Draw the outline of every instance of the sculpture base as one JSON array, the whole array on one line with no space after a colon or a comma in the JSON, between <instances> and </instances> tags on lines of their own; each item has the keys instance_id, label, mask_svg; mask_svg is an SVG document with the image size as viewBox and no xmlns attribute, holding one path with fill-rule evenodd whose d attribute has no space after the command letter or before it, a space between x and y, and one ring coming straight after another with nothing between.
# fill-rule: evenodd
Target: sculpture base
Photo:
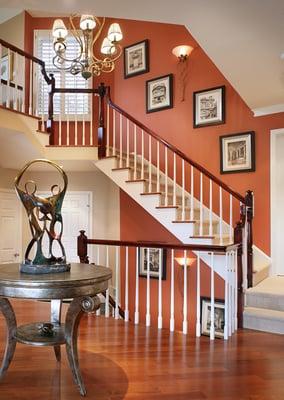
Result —
<instances>
[{"instance_id":1,"label":"sculpture base","mask_svg":"<svg viewBox=\"0 0 284 400\"><path fill-rule=\"evenodd\" d=\"M40 265L26 264L22 263L21 265L20 263L20 271L21 273L32 274L44 274L57 273L66 272L70 271L71 265L70 263L66 264L56 264L46 265L48 264Z\"/></svg>"}]
</instances>

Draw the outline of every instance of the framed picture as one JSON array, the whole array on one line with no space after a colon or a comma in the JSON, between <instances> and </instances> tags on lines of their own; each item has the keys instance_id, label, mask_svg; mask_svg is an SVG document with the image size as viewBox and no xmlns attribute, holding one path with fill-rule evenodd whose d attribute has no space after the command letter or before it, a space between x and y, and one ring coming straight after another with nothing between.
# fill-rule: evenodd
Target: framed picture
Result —
<instances>
[{"instance_id":1,"label":"framed picture","mask_svg":"<svg viewBox=\"0 0 284 400\"><path fill-rule=\"evenodd\" d=\"M224 301L215 299L214 306L214 319L215 333L215 337L224 338L225 313L225 308ZM201 334L209 336L210 335L211 317L211 299L206 297L201 297Z\"/></svg>"},{"instance_id":2,"label":"framed picture","mask_svg":"<svg viewBox=\"0 0 284 400\"><path fill-rule=\"evenodd\" d=\"M159 248L149 248L149 259L150 259L149 263L150 277L158 279L159 277L159 265L161 265L162 271L162 280L166 280L166 259L167 253L166 249L162 249L161 252ZM147 277L147 270L148 252L148 248L143 248L139 248L139 276L143 277ZM161 261L160 258L160 253L161 253Z\"/></svg>"},{"instance_id":3,"label":"framed picture","mask_svg":"<svg viewBox=\"0 0 284 400\"><path fill-rule=\"evenodd\" d=\"M193 125L195 129L196 128L205 126L216 125L225 123L225 86L217 87L195 92L193 94L193 115L194 121Z\"/></svg>"},{"instance_id":4,"label":"framed picture","mask_svg":"<svg viewBox=\"0 0 284 400\"><path fill-rule=\"evenodd\" d=\"M227 173L244 172L250 172L255 171L255 134L253 131L223 136L220 137L220 172L223 174Z\"/></svg>"},{"instance_id":5,"label":"framed picture","mask_svg":"<svg viewBox=\"0 0 284 400\"><path fill-rule=\"evenodd\" d=\"M149 42L146 38L146 40L133 44L124 48L124 77L125 79L145 73L149 72Z\"/></svg>"},{"instance_id":6,"label":"framed picture","mask_svg":"<svg viewBox=\"0 0 284 400\"><path fill-rule=\"evenodd\" d=\"M163 76L150 80L146 81L146 112L149 113L163 110L168 109L173 107L173 74Z\"/></svg>"}]
</instances>

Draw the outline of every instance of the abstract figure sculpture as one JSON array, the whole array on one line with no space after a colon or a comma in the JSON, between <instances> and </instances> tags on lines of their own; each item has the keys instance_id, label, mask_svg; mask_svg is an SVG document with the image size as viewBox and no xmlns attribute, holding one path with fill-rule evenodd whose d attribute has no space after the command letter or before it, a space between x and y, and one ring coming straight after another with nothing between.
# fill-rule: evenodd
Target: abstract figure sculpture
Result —
<instances>
[{"instance_id":1,"label":"abstract figure sculpture","mask_svg":"<svg viewBox=\"0 0 284 400\"><path fill-rule=\"evenodd\" d=\"M70 270L70 265L66 261L66 255L62 241L63 223L61 211L63 201L66 191L68 183L67 175L59 165L51 161L43 159L37 159L26 164L15 179L15 189L26 210L32 235L32 239L28 245L25 254L25 260L20 266L20 271L23 272L33 274L63 272ZM57 185L51 186L51 195L45 198L37 195L37 186L35 182L30 180L24 184L24 190L20 188L20 183L24 174L31 165L37 163L44 163L49 164L55 168L60 174L63 179L64 185L63 190ZM43 238L47 234L48 242L48 256L43 255ZM57 242L61 251L61 256L56 258L53 254L53 250L55 242ZM30 254L35 245L35 254L32 260Z\"/></svg>"}]
</instances>

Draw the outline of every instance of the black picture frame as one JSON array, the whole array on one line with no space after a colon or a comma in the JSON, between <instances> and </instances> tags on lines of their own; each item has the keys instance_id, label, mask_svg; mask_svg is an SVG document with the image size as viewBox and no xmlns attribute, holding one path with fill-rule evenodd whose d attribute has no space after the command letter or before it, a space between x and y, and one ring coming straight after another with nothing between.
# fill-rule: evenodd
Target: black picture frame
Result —
<instances>
[{"instance_id":1,"label":"black picture frame","mask_svg":"<svg viewBox=\"0 0 284 400\"><path fill-rule=\"evenodd\" d=\"M193 92L193 127L196 128L206 127L216 125L225 124L226 109L225 94L226 89L224 85Z\"/></svg>"},{"instance_id":2,"label":"black picture frame","mask_svg":"<svg viewBox=\"0 0 284 400\"><path fill-rule=\"evenodd\" d=\"M249 132L236 133L228 135L224 135L219 137L220 145L220 173L223 174L235 173L254 172L255 170L255 131L247 131Z\"/></svg>"},{"instance_id":3,"label":"black picture frame","mask_svg":"<svg viewBox=\"0 0 284 400\"><path fill-rule=\"evenodd\" d=\"M145 38L145 40L132 44L128 46L124 47L124 78L127 79L139 75L149 72L149 40Z\"/></svg>"},{"instance_id":4,"label":"black picture frame","mask_svg":"<svg viewBox=\"0 0 284 400\"><path fill-rule=\"evenodd\" d=\"M149 113L155 112L168 109L173 108L173 74L168 74L146 81L146 112Z\"/></svg>"},{"instance_id":5,"label":"black picture frame","mask_svg":"<svg viewBox=\"0 0 284 400\"><path fill-rule=\"evenodd\" d=\"M159 260L157 260L157 255L159 258L160 249L158 248L149 248L150 254L150 278L157 279L159 279ZM148 248L142 247L138 249L139 267L139 276L145 278L147 278L147 266ZM162 268L162 274L161 278L162 280L166 280L166 274L167 254L167 250L165 249L161 249L162 258L161 262Z\"/></svg>"},{"instance_id":6,"label":"black picture frame","mask_svg":"<svg viewBox=\"0 0 284 400\"><path fill-rule=\"evenodd\" d=\"M225 316L225 301L221 299L214 299L214 304L215 318L214 317L215 324L215 338L224 338ZM207 297L200 297L200 305L201 313L200 311L201 319L201 334L206 336L210 336L210 326L211 298Z\"/></svg>"}]
</instances>

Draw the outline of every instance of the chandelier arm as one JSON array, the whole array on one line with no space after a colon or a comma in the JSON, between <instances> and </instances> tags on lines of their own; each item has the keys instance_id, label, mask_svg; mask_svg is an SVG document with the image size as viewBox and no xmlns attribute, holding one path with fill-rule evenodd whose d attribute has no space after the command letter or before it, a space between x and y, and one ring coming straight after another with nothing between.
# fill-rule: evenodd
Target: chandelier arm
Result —
<instances>
[{"instance_id":1,"label":"chandelier arm","mask_svg":"<svg viewBox=\"0 0 284 400\"><path fill-rule=\"evenodd\" d=\"M52 59L54 60L57 56L58 57L64 61L65 62L80 62L81 55L74 59L68 59L62 56L63 55L58 55L56 52L56 56Z\"/></svg>"},{"instance_id":2,"label":"chandelier arm","mask_svg":"<svg viewBox=\"0 0 284 400\"><path fill-rule=\"evenodd\" d=\"M95 43L99 37L105 24L105 17L102 18L102 21L100 21L95 15L94 18L98 24L99 26L98 31L96 33L92 42L92 50L93 48Z\"/></svg>"},{"instance_id":3,"label":"chandelier arm","mask_svg":"<svg viewBox=\"0 0 284 400\"><path fill-rule=\"evenodd\" d=\"M80 36L80 35L77 34L77 30L73 22L73 19L79 14L73 14L69 17L69 21L72 29L71 28L71 33L75 39L78 43L80 47L80 54L77 58L76 60L80 59L83 53L83 42Z\"/></svg>"}]
</instances>

